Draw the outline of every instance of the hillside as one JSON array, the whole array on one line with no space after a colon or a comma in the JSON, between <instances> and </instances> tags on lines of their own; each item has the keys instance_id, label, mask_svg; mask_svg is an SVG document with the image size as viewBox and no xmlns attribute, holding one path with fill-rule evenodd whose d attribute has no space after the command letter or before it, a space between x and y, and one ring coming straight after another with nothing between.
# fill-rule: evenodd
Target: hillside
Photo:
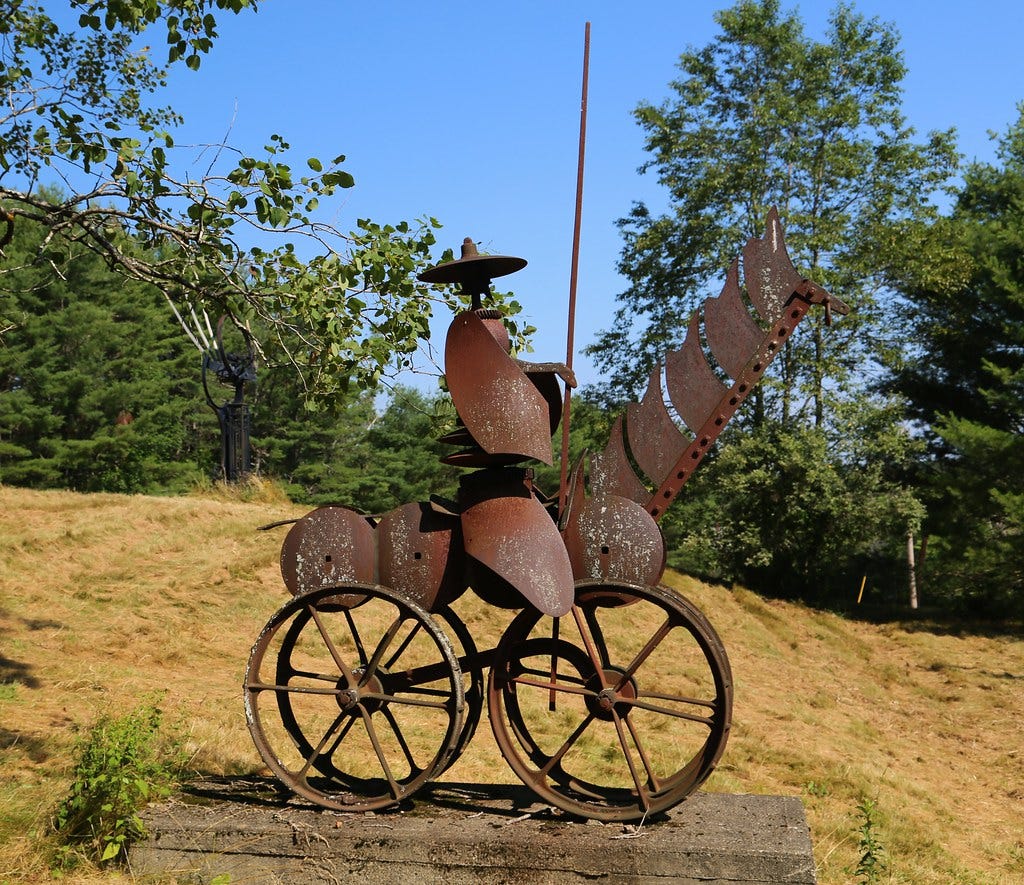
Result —
<instances>
[{"instance_id":1,"label":"hillside","mask_svg":"<svg viewBox=\"0 0 1024 885\"><path fill-rule=\"evenodd\" d=\"M0 489L0 871L5 881L43 881L49 878L35 835L65 788L74 740L101 712L122 712L157 696L168 721L185 728L197 768L212 773L243 773L260 766L244 724L240 686L248 652L261 626L286 597L276 563L284 529L257 533L256 526L304 512L286 502L244 502L213 498L150 498ZM875 833L885 848L889 871L882 881L914 883L1011 883L1024 879L1024 639L1007 631L956 630L922 623L873 625L669 574L665 582L697 603L714 623L730 654L736 683L733 736L707 790L800 795L806 806L822 883L853 881L862 798L874 799L880 816ZM498 755L488 728L482 727L450 777L470 781L515 780ZM474 628L497 633L509 613L477 607L468 617Z\"/></svg>"}]
</instances>

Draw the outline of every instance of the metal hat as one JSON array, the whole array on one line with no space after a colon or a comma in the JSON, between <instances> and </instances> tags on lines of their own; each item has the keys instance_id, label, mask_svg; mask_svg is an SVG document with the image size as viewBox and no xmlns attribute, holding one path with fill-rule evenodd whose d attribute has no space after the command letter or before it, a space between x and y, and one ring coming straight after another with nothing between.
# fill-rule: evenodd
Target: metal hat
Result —
<instances>
[{"instance_id":1,"label":"metal hat","mask_svg":"<svg viewBox=\"0 0 1024 885\"><path fill-rule=\"evenodd\" d=\"M474 288L486 283L495 278L516 272L527 265L527 260L517 257L498 255L480 255L473 240L467 236L461 246L461 258L434 266L421 273L417 278L423 282L436 284L459 283L468 288Z\"/></svg>"}]
</instances>

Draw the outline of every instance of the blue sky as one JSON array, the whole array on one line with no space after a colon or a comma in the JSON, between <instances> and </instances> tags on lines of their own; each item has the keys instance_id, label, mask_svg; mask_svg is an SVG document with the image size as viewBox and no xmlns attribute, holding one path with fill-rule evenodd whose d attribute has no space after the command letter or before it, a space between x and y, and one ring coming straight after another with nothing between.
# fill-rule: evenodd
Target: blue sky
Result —
<instances>
[{"instance_id":1,"label":"blue sky","mask_svg":"<svg viewBox=\"0 0 1024 885\"><path fill-rule=\"evenodd\" d=\"M355 3L326 0L264 0L258 15L223 16L220 39L197 75L181 69L171 79L169 100L187 119L177 143L218 141L231 128L228 141L252 154L275 132L287 137L298 158L344 154L356 182L327 220L346 231L364 215L382 223L433 215L442 222L441 245L455 247L470 235L487 251L525 257L529 267L507 280L537 331L535 359L564 359L577 155L584 22L592 21L587 151L577 319L575 366L583 384L598 380L595 370L579 352L611 320L615 295L626 286L614 270L620 244L614 222L637 200L663 205L657 183L636 171L646 156L631 111L641 99L657 103L667 95L680 51L707 44L717 32L712 14L728 2L579 2L395 2ZM1024 96L1024 3L1006 0L982 3L860 0L857 11L896 24L909 73L905 81L905 115L919 133L956 126L962 151L969 158L994 159L989 130L1004 131ZM811 37L822 38L831 3L796 4Z\"/></svg>"}]
</instances>

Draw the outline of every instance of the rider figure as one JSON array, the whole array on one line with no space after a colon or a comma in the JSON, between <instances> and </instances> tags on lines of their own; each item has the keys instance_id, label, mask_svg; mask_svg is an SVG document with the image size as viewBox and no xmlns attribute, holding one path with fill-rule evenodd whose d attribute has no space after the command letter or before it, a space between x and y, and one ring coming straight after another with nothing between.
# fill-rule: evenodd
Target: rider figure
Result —
<instances>
[{"instance_id":1,"label":"rider figure","mask_svg":"<svg viewBox=\"0 0 1024 885\"><path fill-rule=\"evenodd\" d=\"M471 586L489 602L511 606L521 605L520 593L544 613L559 616L568 612L573 600L573 571L556 523L533 487L531 469L514 466L531 459L553 464L551 437L560 421L562 396L556 377L572 387L576 384L572 371L562 363L532 363L516 360L510 355L511 345L498 310L482 306L492 279L517 271L527 264L524 259L507 256L480 255L469 237L463 242L461 258L429 269L419 276L424 283L458 283L471 299L471 308L455 317L447 333L445 351L446 382L462 426L442 440L466 447L443 459L448 463L479 469L461 480L458 503L466 551L472 562Z\"/></svg>"}]
</instances>

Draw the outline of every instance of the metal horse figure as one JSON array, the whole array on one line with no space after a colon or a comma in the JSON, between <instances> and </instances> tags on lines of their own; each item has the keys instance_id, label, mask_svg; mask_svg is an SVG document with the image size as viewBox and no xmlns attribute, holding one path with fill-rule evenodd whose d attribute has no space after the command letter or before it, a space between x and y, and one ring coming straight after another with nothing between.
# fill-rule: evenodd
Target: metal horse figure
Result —
<instances>
[{"instance_id":1,"label":"metal horse figure","mask_svg":"<svg viewBox=\"0 0 1024 885\"><path fill-rule=\"evenodd\" d=\"M739 259L733 263L720 296L709 298L692 319L683 345L652 372L646 394L617 420L605 450L576 464L556 500L537 490L528 461L553 462L551 440L563 409L560 383L576 384L566 365L524 363L513 358L499 312L484 305L492 279L521 269L526 261L508 256L481 256L467 239L461 258L426 271L423 281L458 284L472 297L472 308L456 316L447 333L444 370L460 424L444 441L461 447L444 460L472 470L462 478L456 500L410 503L373 518L342 507L321 507L294 523L282 545L281 572L293 597L269 620L252 649L243 686L247 722L262 759L287 787L324 808L371 811L402 802L453 764L475 732L485 701L496 744L512 769L542 800L576 816L606 820L640 820L666 811L687 797L708 777L723 752L730 729L733 687L726 650L706 617L687 599L659 584L666 559L658 521L812 304L845 314L845 305L796 272L787 255L779 217L772 209L764 237L750 239L743 251L742 272L752 312L741 294ZM451 605L468 587L489 605L517 611L495 648L481 650ZM689 433L678 426L665 405L662 378L670 401Z\"/></svg>"}]
</instances>

